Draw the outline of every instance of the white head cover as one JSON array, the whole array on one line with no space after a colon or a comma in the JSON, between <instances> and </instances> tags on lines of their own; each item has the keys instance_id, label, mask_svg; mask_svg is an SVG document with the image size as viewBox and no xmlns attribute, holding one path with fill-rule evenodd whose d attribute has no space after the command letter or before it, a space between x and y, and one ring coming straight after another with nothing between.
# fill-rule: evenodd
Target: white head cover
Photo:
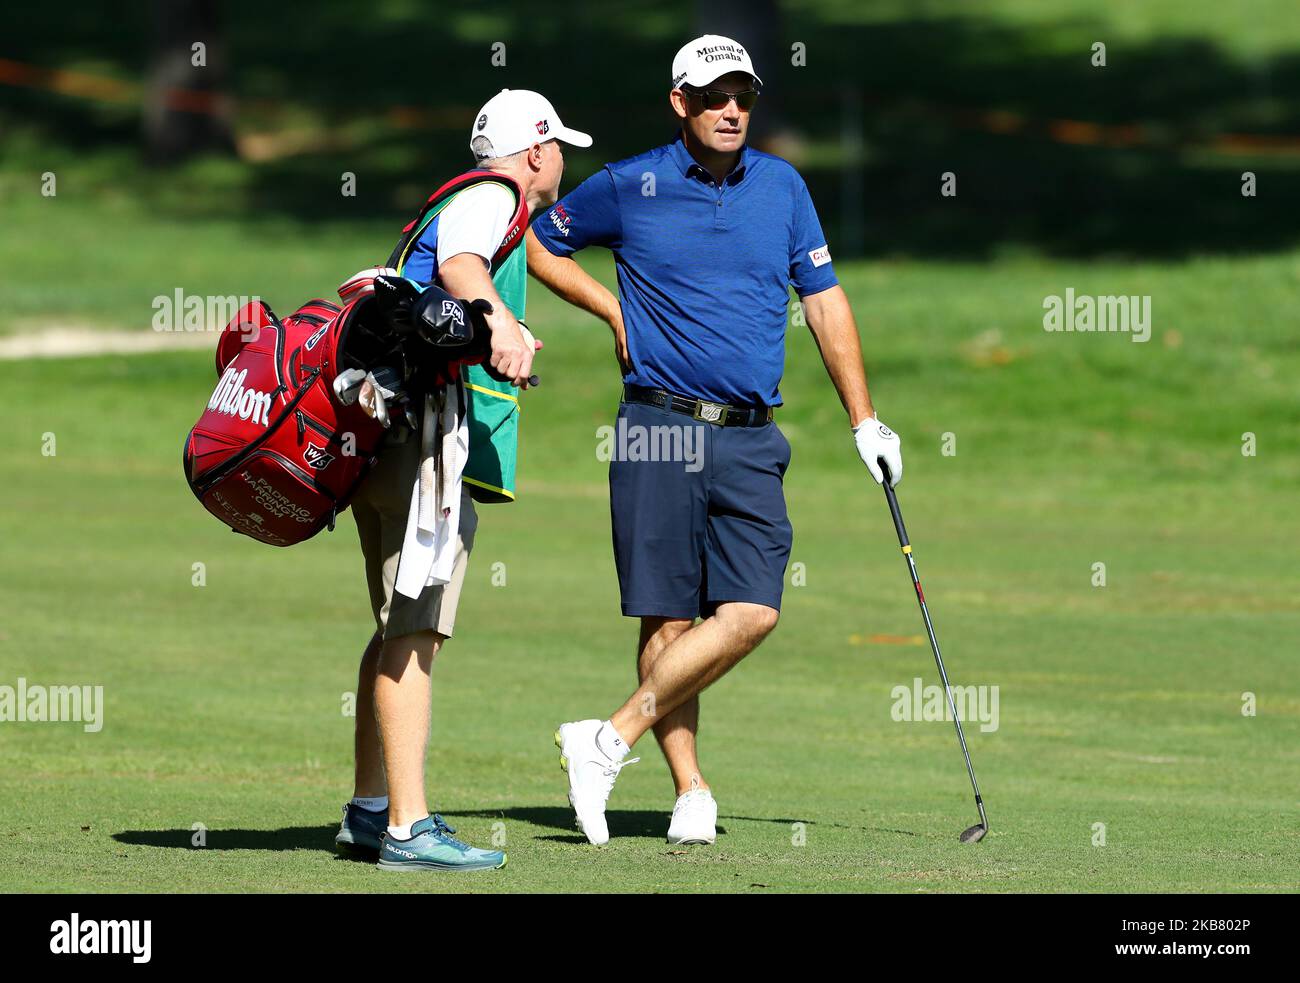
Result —
<instances>
[{"instance_id":1,"label":"white head cover","mask_svg":"<svg viewBox=\"0 0 1300 983\"><path fill-rule=\"evenodd\" d=\"M593 141L591 135L566 127L561 121L553 106L545 97L534 91L504 89L482 106L471 127L470 138L472 152L474 138L485 137L492 143L489 153L474 152L478 160L503 157L525 150L533 144L557 139L578 147L590 147Z\"/></svg>"},{"instance_id":2,"label":"white head cover","mask_svg":"<svg viewBox=\"0 0 1300 983\"><path fill-rule=\"evenodd\" d=\"M683 46L674 57L672 65L672 89L685 84L701 88L730 72L737 71L745 72L761 85L762 81L755 73L749 54L741 44L727 37L716 35L703 35Z\"/></svg>"}]
</instances>

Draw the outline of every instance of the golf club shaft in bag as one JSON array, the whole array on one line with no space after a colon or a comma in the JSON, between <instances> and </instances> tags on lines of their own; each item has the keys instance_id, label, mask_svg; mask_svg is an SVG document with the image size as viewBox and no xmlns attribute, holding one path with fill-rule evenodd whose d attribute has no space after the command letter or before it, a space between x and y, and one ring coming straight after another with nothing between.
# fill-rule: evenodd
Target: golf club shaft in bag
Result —
<instances>
[{"instance_id":1,"label":"golf club shaft in bag","mask_svg":"<svg viewBox=\"0 0 1300 983\"><path fill-rule=\"evenodd\" d=\"M880 457L878 461L884 477L883 486L902 552L905 557L936 664L943 683L972 786L981 822L978 826L969 828L961 834L961 842L976 842L983 838L988 829L986 814L963 731L930 616L895 493L891 483L892 476L884 460Z\"/></svg>"}]
</instances>

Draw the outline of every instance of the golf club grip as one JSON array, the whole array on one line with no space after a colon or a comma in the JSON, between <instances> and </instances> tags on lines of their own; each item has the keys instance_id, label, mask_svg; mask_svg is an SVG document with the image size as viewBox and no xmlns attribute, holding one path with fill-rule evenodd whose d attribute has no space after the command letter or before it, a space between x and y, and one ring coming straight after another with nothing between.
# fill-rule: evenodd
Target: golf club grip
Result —
<instances>
[{"instance_id":1,"label":"golf club grip","mask_svg":"<svg viewBox=\"0 0 1300 983\"><path fill-rule=\"evenodd\" d=\"M887 464L883 458L878 458L878 463L881 468L884 479L882 483L901 548L908 546L909 542L894 489L891 483L891 474Z\"/></svg>"}]
</instances>

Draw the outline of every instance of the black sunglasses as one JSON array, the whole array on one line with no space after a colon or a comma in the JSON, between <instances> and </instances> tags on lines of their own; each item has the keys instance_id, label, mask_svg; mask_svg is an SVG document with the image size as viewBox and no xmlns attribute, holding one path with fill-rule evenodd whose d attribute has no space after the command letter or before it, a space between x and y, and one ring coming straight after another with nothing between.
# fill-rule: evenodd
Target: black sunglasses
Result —
<instances>
[{"instance_id":1,"label":"black sunglasses","mask_svg":"<svg viewBox=\"0 0 1300 983\"><path fill-rule=\"evenodd\" d=\"M738 109L744 112L752 110L759 95L759 89L753 88L734 93L715 89L699 89L688 86L682 86L683 91L693 97L699 97L702 101L705 108L709 110L719 110L725 108L733 98L736 102Z\"/></svg>"}]
</instances>

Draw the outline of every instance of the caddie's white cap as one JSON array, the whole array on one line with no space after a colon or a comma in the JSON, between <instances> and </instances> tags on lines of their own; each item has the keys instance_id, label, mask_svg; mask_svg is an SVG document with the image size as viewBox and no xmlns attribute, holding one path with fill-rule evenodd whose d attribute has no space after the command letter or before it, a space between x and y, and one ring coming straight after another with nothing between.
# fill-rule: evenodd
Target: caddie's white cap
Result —
<instances>
[{"instance_id":1,"label":"caddie's white cap","mask_svg":"<svg viewBox=\"0 0 1300 983\"><path fill-rule=\"evenodd\" d=\"M504 157L526 149L533 144L555 139L580 147L590 147L593 141L590 135L567 127L562 123L551 103L536 91L504 89L483 105L470 129L471 150L479 160ZM473 141L478 137L485 137L492 143L489 153L474 152Z\"/></svg>"},{"instance_id":2,"label":"caddie's white cap","mask_svg":"<svg viewBox=\"0 0 1300 983\"><path fill-rule=\"evenodd\" d=\"M683 84L699 87L705 86L727 73L735 71L745 72L761 85L762 81L755 73L749 54L744 47L732 39L717 35L703 35L683 46L674 57L672 65L672 88L678 88Z\"/></svg>"}]
</instances>

